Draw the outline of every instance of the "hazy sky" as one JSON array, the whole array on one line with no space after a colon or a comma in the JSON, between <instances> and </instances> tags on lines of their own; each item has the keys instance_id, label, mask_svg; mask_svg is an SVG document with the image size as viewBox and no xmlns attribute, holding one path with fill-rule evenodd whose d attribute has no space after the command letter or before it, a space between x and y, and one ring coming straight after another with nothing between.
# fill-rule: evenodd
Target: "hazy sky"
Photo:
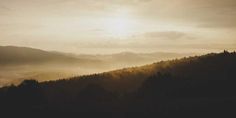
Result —
<instances>
[{"instance_id":1,"label":"hazy sky","mask_svg":"<svg viewBox=\"0 0 236 118\"><path fill-rule=\"evenodd\" d=\"M236 0L0 0L0 45L9 45L26 46L50 50L54 50L77 53L109 53L125 51L144 52L166 51L183 52L192 52L194 51L201 52L220 51L224 49L232 50L236 50Z\"/></svg>"}]
</instances>

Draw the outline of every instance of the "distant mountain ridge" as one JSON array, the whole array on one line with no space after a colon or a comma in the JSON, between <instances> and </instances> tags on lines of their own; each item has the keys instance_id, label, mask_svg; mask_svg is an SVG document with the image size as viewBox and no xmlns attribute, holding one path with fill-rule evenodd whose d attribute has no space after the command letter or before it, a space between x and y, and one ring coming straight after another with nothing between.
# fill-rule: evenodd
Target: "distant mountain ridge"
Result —
<instances>
[{"instance_id":1,"label":"distant mountain ridge","mask_svg":"<svg viewBox=\"0 0 236 118\"><path fill-rule=\"evenodd\" d=\"M169 59L178 58L186 56L195 55L191 53L186 53L181 54L177 53L159 52L151 53L142 53L124 52L112 54L97 55L79 54L80 55L66 53L51 51L46 51L39 49L31 48L27 47L7 46L0 46L0 65L3 64L7 65L8 64L28 64L26 63L32 64L37 63L56 62L67 63L71 63L75 62L83 64L83 63L96 62L104 62L101 64L108 64L112 63L116 65L121 65L125 67L131 66L140 65L151 63L157 61Z\"/></svg>"},{"instance_id":2,"label":"distant mountain ridge","mask_svg":"<svg viewBox=\"0 0 236 118\"><path fill-rule=\"evenodd\" d=\"M25 47L6 46L1 46L0 49L0 63L2 64L13 63L35 63L51 61L60 60L75 60L75 58L67 57L59 54L47 52L42 50Z\"/></svg>"},{"instance_id":3,"label":"distant mountain ridge","mask_svg":"<svg viewBox=\"0 0 236 118\"><path fill-rule=\"evenodd\" d=\"M81 63L91 61L93 60L87 60L81 59L74 57L68 56L61 53L51 52L33 48L25 47L7 46L0 46L0 64L5 64L3 65L12 64L28 64L47 63L48 62L53 63L57 62L60 63L68 63L79 62Z\"/></svg>"}]
</instances>

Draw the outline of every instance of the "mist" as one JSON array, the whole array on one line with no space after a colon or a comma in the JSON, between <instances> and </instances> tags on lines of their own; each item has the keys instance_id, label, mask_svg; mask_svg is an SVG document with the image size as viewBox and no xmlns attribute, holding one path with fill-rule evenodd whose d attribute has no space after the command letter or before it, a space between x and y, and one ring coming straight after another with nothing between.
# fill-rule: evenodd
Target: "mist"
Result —
<instances>
[{"instance_id":1,"label":"mist","mask_svg":"<svg viewBox=\"0 0 236 118\"><path fill-rule=\"evenodd\" d=\"M88 54L78 54L57 52L47 51L31 48L26 47L6 46L0 46L0 53L1 54L0 61L0 69L1 67L0 76L0 86L4 86L12 84L17 84L21 83L24 79L34 79L40 81L38 82L46 81L62 79L67 79L74 76L89 75L89 74L100 73L128 67L134 67L148 64L163 60L174 59L183 57L197 55L194 53L172 53L166 52L144 53L122 52L121 53L107 54L94 55Z\"/></svg>"}]
</instances>

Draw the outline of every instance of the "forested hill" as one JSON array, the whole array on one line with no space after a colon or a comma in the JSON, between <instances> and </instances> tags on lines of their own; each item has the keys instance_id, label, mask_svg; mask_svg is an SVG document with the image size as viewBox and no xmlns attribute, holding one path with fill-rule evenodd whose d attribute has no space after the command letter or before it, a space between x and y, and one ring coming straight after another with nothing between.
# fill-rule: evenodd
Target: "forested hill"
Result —
<instances>
[{"instance_id":1,"label":"forested hill","mask_svg":"<svg viewBox=\"0 0 236 118\"><path fill-rule=\"evenodd\" d=\"M1 88L0 93L1 111L20 111L18 110L42 111L42 113L46 111L63 112L71 112L75 113L80 112L115 112L124 116L128 116L128 113L142 112L145 115L150 115L172 117L179 115L183 115L187 117L193 117L198 116L206 117L206 115L213 117L213 116L224 115L233 115L234 113L236 102L236 73L236 52L230 53L225 51L222 53L214 53L201 56L191 57L167 61L163 61L140 67L127 68L120 70L78 77L73 77L69 79L39 83L33 80L27 80L18 86L12 86Z\"/></svg>"},{"instance_id":2,"label":"forested hill","mask_svg":"<svg viewBox=\"0 0 236 118\"><path fill-rule=\"evenodd\" d=\"M159 62L148 65L137 67L126 68L119 70L112 71L98 74L87 75L83 76L69 78L61 80L42 83L45 86L52 88L49 86L63 86L62 83L66 84L74 89L73 86L79 87L84 86L88 83L94 83L99 84L109 91L116 91L116 92L120 91L127 92L135 90L140 87L145 80L150 77L158 73L168 73L174 76L177 76L182 78L203 79L210 79L210 78L214 79L227 76L231 73L232 75L235 65L236 67L236 54L234 53L225 52L217 54L215 53L199 56L178 59L174 60L164 61Z\"/></svg>"}]
</instances>

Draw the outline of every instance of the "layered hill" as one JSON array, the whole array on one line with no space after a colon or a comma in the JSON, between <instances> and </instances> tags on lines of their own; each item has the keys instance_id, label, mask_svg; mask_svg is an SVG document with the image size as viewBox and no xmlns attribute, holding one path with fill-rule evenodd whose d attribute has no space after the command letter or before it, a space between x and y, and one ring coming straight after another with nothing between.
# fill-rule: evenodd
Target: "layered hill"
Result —
<instances>
[{"instance_id":1,"label":"layered hill","mask_svg":"<svg viewBox=\"0 0 236 118\"><path fill-rule=\"evenodd\" d=\"M97 74L75 77L68 79L39 83L33 80L28 80L17 86L11 86L0 89L0 93L2 104L1 109L7 111L11 111L18 110L19 107L24 110L29 110L45 112L51 111L58 113L64 112L68 113L89 112L117 113L119 115L129 117L130 113L141 113L145 117L147 116L174 117L182 115L186 117L215 117L221 115L227 116L234 114L234 107L236 104L236 96L235 92L236 88L236 73L236 52L230 53L225 51L225 52L216 54L216 53L167 61L163 61L144 66L129 68ZM82 114L76 114L79 116Z\"/></svg>"},{"instance_id":2,"label":"layered hill","mask_svg":"<svg viewBox=\"0 0 236 118\"><path fill-rule=\"evenodd\" d=\"M52 63L81 63L81 64L90 62L91 63L98 61L99 60L85 59L81 59L62 54L62 53L51 52L38 49L31 48L27 47L6 46L0 46L0 65L10 65L19 64L17 65L24 64L33 64Z\"/></svg>"},{"instance_id":3,"label":"layered hill","mask_svg":"<svg viewBox=\"0 0 236 118\"><path fill-rule=\"evenodd\" d=\"M236 53L231 53L226 52L222 53L214 53L201 56L197 56L185 58L159 62L148 65L136 67L126 68L118 70L96 74L89 75L76 77L73 77L69 79L64 79L62 80L45 82L44 84L50 86L50 84L54 84L54 86L60 83L65 81L67 83L76 84L80 84L84 85L83 81L88 81L95 82L95 81L99 83L104 84L104 88L111 91L130 91L134 90L140 86L147 78L156 74L159 72L164 73L170 73L174 76L185 78L199 79L221 78L225 78L226 75L233 74L234 67L236 66Z\"/></svg>"},{"instance_id":4,"label":"layered hill","mask_svg":"<svg viewBox=\"0 0 236 118\"><path fill-rule=\"evenodd\" d=\"M93 73L99 73L122 68L148 64L154 62L162 60L178 58L183 57L187 55L193 55L189 54L182 53L184 54L162 52L150 53L138 53L124 52L115 54L93 55L77 54L73 54L51 51L47 51L39 49L31 48L27 47L5 46L0 46L0 69L1 67L0 76L0 86L3 86L11 84L19 84L23 80L32 78L40 81L56 80L60 78L66 78L71 76L80 75L85 75Z\"/></svg>"}]
</instances>

